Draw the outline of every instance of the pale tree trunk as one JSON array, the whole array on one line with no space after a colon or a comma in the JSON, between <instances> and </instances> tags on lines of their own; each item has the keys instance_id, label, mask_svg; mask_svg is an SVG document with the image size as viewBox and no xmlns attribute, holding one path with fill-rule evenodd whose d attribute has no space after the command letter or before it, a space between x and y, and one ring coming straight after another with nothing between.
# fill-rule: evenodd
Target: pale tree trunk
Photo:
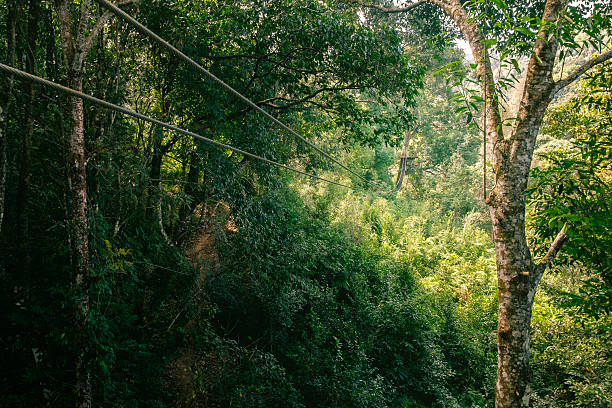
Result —
<instances>
[{"instance_id":1,"label":"pale tree trunk","mask_svg":"<svg viewBox=\"0 0 612 408\"><path fill-rule=\"evenodd\" d=\"M498 360L495 407L502 408L529 407L530 403L530 381L529 352L530 330L533 300L541 274L534 262L526 239L525 226L525 193L536 138L553 89L552 71L557 45L554 37L549 37L548 41L538 40L534 48L534 54L528 67L524 93L515 126L509 137L503 137L497 96L492 85L494 81L489 60L477 22L469 20L465 11L457 0L446 0L443 4L443 9L452 16L470 44L474 58L478 62L477 73L481 82L482 95L488 102L486 113L487 124L486 129L489 154L491 158L495 180L495 185L486 200L490 211L496 256L498 283L498 326L497 330ZM546 21L555 21L565 5L565 0L549 0L542 18Z\"/></svg>"},{"instance_id":2,"label":"pale tree trunk","mask_svg":"<svg viewBox=\"0 0 612 408\"><path fill-rule=\"evenodd\" d=\"M498 282L498 326L497 330L498 362L496 393L496 407L529 407L529 383L530 379L529 362L529 338L532 306L535 290L532 291L531 278L534 267L530 252L526 241L524 216L525 206L524 197L520 188L498 184L495 189L496 199L489 203L496 254Z\"/></svg>"},{"instance_id":3,"label":"pale tree trunk","mask_svg":"<svg viewBox=\"0 0 612 408\"><path fill-rule=\"evenodd\" d=\"M77 302L77 312L75 329L78 336L86 336L89 310L89 259L88 238L87 197L84 142L83 113L83 101L79 98L70 98L70 109L69 164L69 182L71 190L71 227L73 246L74 281L76 293L79 298ZM88 363L88 339L84 338L81 342L81 350L76 362L77 407L82 408L91 407L91 381ZM82 90L82 75L74 75L70 80L70 87L77 90Z\"/></svg>"},{"instance_id":4,"label":"pale tree trunk","mask_svg":"<svg viewBox=\"0 0 612 408\"><path fill-rule=\"evenodd\" d=\"M525 193L535 144L544 115L556 87L552 74L558 44L554 36L541 31L533 47L533 52L526 74L523 95L512 131L505 138L502 129L497 95L492 85L494 81L488 56L476 21L470 21L458 0L432 0L454 19L470 44L474 58L478 63L477 72L481 85L483 98L487 99L486 124L488 152L492 162L495 184L486 200L490 211L496 256L498 283L498 327L497 331L498 361L495 407L500 408L530 407L530 384L529 349L532 308L536 290L545 268L565 240L564 229L560 232L547 256L538 264L534 263L526 238L525 225ZM544 22L558 23L560 15L567 4L567 0L548 0L542 18Z\"/></svg>"},{"instance_id":5,"label":"pale tree trunk","mask_svg":"<svg viewBox=\"0 0 612 408\"><path fill-rule=\"evenodd\" d=\"M577 79L590 68L612 58L612 51L606 52L580 66L564 78L557 81L553 80L552 73L559 44L555 37L543 29L538 33L532 49L532 55L526 72L524 89L514 126L509 135L504 136L500 118L500 111L490 62L477 19L470 19L460 0L420 0L398 8L390 8L374 3L353 0L353 2L389 13L406 12L424 3L435 4L454 20L470 46L474 59L478 63L476 73L481 86L482 96L487 102L486 115L486 138L487 154L492 163L495 185L485 200L490 210L496 256L498 283L498 366L495 404L497 408L528 407L530 398L529 342L533 299L544 270L566 240L565 227L561 229L544 258L536 264L533 259L526 239L525 226L525 193L535 144L545 112L554 94ZM558 24L562 21L561 15L569 0L547 0L541 19L543 23Z\"/></svg>"},{"instance_id":6,"label":"pale tree trunk","mask_svg":"<svg viewBox=\"0 0 612 408\"><path fill-rule=\"evenodd\" d=\"M76 369L76 395L75 404L77 408L90 408L92 404L92 390L90 366L90 344L88 332L90 303L89 292L90 279L87 204L87 194L83 100L76 97L69 98L70 124L68 147L68 178L70 189L70 231L72 247L73 274L73 282L77 300L75 306L75 331L77 354L75 363ZM68 80L68 87L78 91L82 91L85 59L96 37L110 16L108 12L102 15L91 29L88 28L91 15L91 0L83 0L80 4L80 15L76 27L76 33L73 33L73 24L69 7L71 3L66 0L55 0L55 7L60 27L60 38Z\"/></svg>"},{"instance_id":7,"label":"pale tree trunk","mask_svg":"<svg viewBox=\"0 0 612 408\"><path fill-rule=\"evenodd\" d=\"M535 293L544 268L534 264L525 236L525 194L535 144L545 112L550 102L554 86L552 74L558 43L554 37L540 32L527 69L523 94L516 121L509 137L497 147L500 152L494 165L496 184L487 200L491 213L497 260L498 280L498 367L496 393L496 406L501 407L528 407L530 402L529 342L532 307ZM556 22L567 4L566 0L548 0L541 20L551 22Z\"/></svg>"}]
</instances>

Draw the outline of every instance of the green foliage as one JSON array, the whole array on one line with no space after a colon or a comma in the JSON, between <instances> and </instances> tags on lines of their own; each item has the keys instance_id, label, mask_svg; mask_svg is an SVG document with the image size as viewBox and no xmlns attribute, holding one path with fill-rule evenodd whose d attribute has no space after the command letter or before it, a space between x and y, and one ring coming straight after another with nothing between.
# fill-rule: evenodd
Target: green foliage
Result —
<instances>
[{"instance_id":1,"label":"green foliage","mask_svg":"<svg viewBox=\"0 0 612 408\"><path fill-rule=\"evenodd\" d=\"M1 404L18 407L74 405L75 362L81 357L91 377L94 407L492 407L495 371L496 286L494 254L480 193L479 135L458 125L443 78L423 80L425 71L446 64L464 77L468 67L452 62L458 53L443 47L454 33L436 7L428 5L407 16L385 16L373 10L360 13L343 1L182 1L148 0L122 7L234 87L371 180L389 187L397 174L396 150L408 129L414 132L406 148L413 161L407 169L405 187L396 193L372 191L352 180L222 91L119 22L111 20L94 40L85 65L84 86L88 93L229 144L355 186L355 191L306 181L266 165L85 104L90 272L87 278L90 305L86 327L75 332L74 237L70 236L70 190L66 162L70 118L66 97L16 81L6 122L7 162L6 209L0 237L0 367ZM605 406L609 393L608 315L603 313L610 291L604 268L594 280L569 286L554 280L535 310L534 355L538 403L565 406ZM573 145L550 155L534 179L534 228L537 240L547 241L562 221L592 232L597 242L574 239L567 253L590 268L601 267L609 251L606 223L609 180L609 138L597 118L605 104L589 93L587 116L568 107L551 115L550 129L572 129ZM53 4L44 2L34 54L36 74L66 83ZM23 69L30 48L24 39L31 3L18 6L17 67ZM501 16L529 8L515 2L496 1L488 6ZM530 36L539 22L525 18L512 35ZM0 0L0 33L8 28L8 1ZM473 120L482 101L472 92L465 100ZM609 75L591 77L593 87L606 89ZM24 125L32 119L31 150L24 141ZM0 55L7 60L8 36L0 36ZM82 2L69 2L70 12L77 18ZM103 11L92 3L91 26ZM575 299L588 299L574 315ZM477 1L470 6L479 11L486 5ZM552 187L563 184L563 195Z\"/></svg>"},{"instance_id":2,"label":"green foliage","mask_svg":"<svg viewBox=\"0 0 612 408\"><path fill-rule=\"evenodd\" d=\"M610 171L612 152L612 140L609 126L612 122L612 112L609 105L610 95L608 84L610 79L610 65L606 65L584 81L580 91L584 97L578 96L550 112L544 130L553 139L541 148L540 165L532 171L532 183L528 192L531 223L540 251L544 251L548 242L554 237L562 226L566 223L568 239L563 251L569 261L580 264L596 273L584 287L582 301L574 296L570 297L592 312L608 312L610 303L609 290L612 277L612 244L610 231L612 226Z\"/></svg>"},{"instance_id":3,"label":"green foliage","mask_svg":"<svg viewBox=\"0 0 612 408\"><path fill-rule=\"evenodd\" d=\"M534 307L533 336L534 379L536 391L536 407L608 407L612 402L610 398L612 389L611 374L610 336L612 325L609 314L596 318L585 313L576 307L569 309L560 302L560 293L577 293L584 284L585 271L575 268L562 268L557 272L545 277L543 283L543 292Z\"/></svg>"},{"instance_id":4,"label":"green foliage","mask_svg":"<svg viewBox=\"0 0 612 408\"><path fill-rule=\"evenodd\" d=\"M611 153L610 127L611 120L609 83L610 79L610 65L606 65L588 75L578 88L578 95L548 113L543 131L548 138L539 149L538 166L532 170L532 179L528 192L529 220L537 250L541 255L565 223L568 240L564 245L561 259L555 271L545 276L542 285L543 293L539 294L534 309L533 323L534 327L532 348L535 365L534 379L536 392L535 407L609 407L612 403L609 397L612 393L610 343L611 324L609 311L612 302L610 236L612 215L610 211L610 163Z\"/></svg>"},{"instance_id":5,"label":"green foliage","mask_svg":"<svg viewBox=\"0 0 612 408\"><path fill-rule=\"evenodd\" d=\"M364 198L341 195L327 207L312 205L335 226L336 208L352 225L343 224L341 229L327 227L307 211L296 211L300 206L286 206L299 199L283 193L255 199L244 204L246 212L237 212L235 221L239 233L221 245L222 258L231 260L211 282L211 296L219 308L215 326L223 327L223 332L241 345L269 350L282 362L305 406L409 406L413 403L429 406L454 406L488 401L486 382L492 379L492 353L472 342L483 324L490 327L491 321L472 321L470 330L460 324L456 301L471 309L463 299L452 296L442 287L430 294L420 286L419 267L409 263L417 253L399 253L399 247L406 248L405 240L414 238L403 235L404 246L394 239L402 235L395 230L402 227L392 203L379 199L370 206L354 205ZM487 252L465 241L455 244L458 252L477 260ZM363 217L348 216L347 208L366 208ZM434 257L429 263L435 271L443 268L444 261ZM469 298L476 285L456 290ZM489 350L492 345L490 335L479 339ZM464 359L474 362L472 366L457 363ZM489 289L491 282L486 277L482 284ZM476 230L469 226L466 235L473 235ZM485 267L491 277L491 264Z\"/></svg>"}]
</instances>

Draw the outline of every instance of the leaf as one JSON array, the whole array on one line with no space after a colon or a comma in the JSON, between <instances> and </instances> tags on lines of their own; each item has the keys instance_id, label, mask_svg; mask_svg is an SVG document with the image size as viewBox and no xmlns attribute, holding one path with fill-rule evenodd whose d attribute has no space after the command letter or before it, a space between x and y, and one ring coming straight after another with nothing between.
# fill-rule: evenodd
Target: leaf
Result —
<instances>
[{"instance_id":1,"label":"leaf","mask_svg":"<svg viewBox=\"0 0 612 408\"><path fill-rule=\"evenodd\" d=\"M502 0L492 0L496 6L500 9L507 9L508 7L506 3Z\"/></svg>"},{"instance_id":2,"label":"leaf","mask_svg":"<svg viewBox=\"0 0 612 408\"><path fill-rule=\"evenodd\" d=\"M485 48L487 48L492 46L496 44L497 44L498 40L496 39L487 39L483 41Z\"/></svg>"},{"instance_id":3,"label":"leaf","mask_svg":"<svg viewBox=\"0 0 612 408\"><path fill-rule=\"evenodd\" d=\"M535 37L536 35L537 34L528 29L523 27L517 27L516 30L524 35L531 37Z\"/></svg>"},{"instance_id":4,"label":"leaf","mask_svg":"<svg viewBox=\"0 0 612 408\"><path fill-rule=\"evenodd\" d=\"M514 67L516 71L520 71L520 67L518 62L515 58L511 58L511 62Z\"/></svg>"}]
</instances>

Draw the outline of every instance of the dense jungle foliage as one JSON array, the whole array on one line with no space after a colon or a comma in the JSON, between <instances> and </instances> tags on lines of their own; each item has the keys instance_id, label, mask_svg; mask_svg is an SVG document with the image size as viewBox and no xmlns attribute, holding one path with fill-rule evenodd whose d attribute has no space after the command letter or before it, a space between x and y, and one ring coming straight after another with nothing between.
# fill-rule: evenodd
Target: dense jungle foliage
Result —
<instances>
[{"instance_id":1,"label":"dense jungle foliage","mask_svg":"<svg viewBox=\"0 0 612 408\"><path fill-rule=\"evenodd\" d=\"M197 1L140 0L124 6L134 17L261 106L379 186L375 188L342 171L118 19L109 18L94 1L84 25L93 34L97 21L108 18L93 40L84 65L83 92L202 135L354 187L350 189L314 180L86 103L84 109L90 277L86 285L90 301L86 327L75 327L74 239L71 235L68 132L71 118L66 95L1 73L5 171L0 238L0 407L74 407L75 363L84 360L91 377L93 407L494 407L496 369L497 277L489 214L482 199L482 134L456 113L454 78L440 66L469 67L470 62L454 41L457 31L429 4L406 17L357 12L353 4L331 0ZM564 223L573 227L560 257L545 275L534 304L531 355L535 407L612 407L612 244L611 240L612 64L604 64L559 98L547 114L528 191L528 238L543 252ZM65 85L67 79L55 2L0 0L0 54L2 62ZM80 2L69 2L74 22L78 21ZM395 189L404 162L405 176Z\"/></svg>"}]
</instances>

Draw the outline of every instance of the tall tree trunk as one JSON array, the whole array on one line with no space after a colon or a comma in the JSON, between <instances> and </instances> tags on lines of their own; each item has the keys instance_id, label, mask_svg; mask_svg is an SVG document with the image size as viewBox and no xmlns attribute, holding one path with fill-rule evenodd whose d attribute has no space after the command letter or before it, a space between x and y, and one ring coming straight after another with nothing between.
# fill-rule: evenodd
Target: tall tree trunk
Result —
<instances>
[{"instance_id":1,"label":"tall tree trunk","mask_svg":"<svg viewBox=\"0 0 612 408\"><path fill-rule=\"evenodd\" d=\"M80 340L81 352L77 359L76 365L77 407L82 408L91 408L91 381L88 357L88 340L87 336L89 308L89 263L86 174L85 166L83 102L81 98L70 97L70 104L69 169L69 181L71 189L71 228L74 247L72 253L73 257L75 290L78 298L77 302L76 331L80 336L85 336ZM82 90L82 74L74 72L70 82L70 87L76 90Z\"/></svg>"},{"instance_id":2,"label":"tall tree trunk","mask_svg":"<svg viewBox=\"0 0 612 408\"><path fill-rule=\"evenodd\" d=\"M73 281L76 298L75 333L77 354L75 363L76 367L76 390L75 407L80 408L90 408L92 404L92 390L90 366L89 313L90 306L89 289L90 279L87 204L87 194L83 99L71 96L69 100L70 120L70 128L68 146L68 178L70 189L70 231L72 247L73 273ZM61 44L70 88L82 92L85 59L95 39L109 17L111 13L106 13L98 18L95 25L89 30L91 14L91 0L82 0L80 4L80 15L74 35L68 0L55 0L55 7L59 23Z\"/></svg>"},{"instance_id":3,"label":"tall tree trunk","mask_svg":"<svg viewBox=\"0 0 612 408\"><path fill-rule=\"evenodd\" d=\"M552 73L558 47L555 37L541 29L534 45L534 50L527 69L525 85L516 120L509 138L504 139L499 145L493 167L497 183L487 199L491 214L496 251L498 275L498 369L496 393L496 406L501 407L530 407L530 387L529 348L532 307L535 293L548 259L538 266L534 262L526 239L525 226L525 194L535 144L545 112L550 102L555 86ZM556 24L568 1L562 0L548 0L541 20ZM562 230L561 244L565 238Z\"/></svg>"},{"instance_id":4,"label":"tall tree trunk","mask_svg":"<svg viewBox=\"0 0 612 408\"><path fill-rule=\"evenodd\" d=\"M7 117L12 97L13 83L13 77L9 76L2 80L2 92L0 92L0 233L2 229L5 207L6 174L7 168L7 130L8 124ZM7 17L7 62L10 66L14 66L15 62L16 38L17 6L14 0L7 0L7 6L8 10Z\"/></svg>"},{"instance_id":5,"label":"tall tree trunk","mask_svg":"<svg viewBox=\"0 0 612 408\"><path fill-rule=\"evenodd\" d=\"M530 388L529 351L530 326L533 300L535 292L532 288L531 279L534 275L534 266L525 235L525 203L521 180L498 180L494 202L490 200L490 210L496 254L498 282L498 326L497 330L498 362L496 393L496 407L529 407Z\"/></svg>"},{"instance_id":6,"label":"tall tree trunk","mask_svg":"<svg viewBox=\"0 0 612 408\"><path fill-rule=\"evenodd\" d=\"M492 164L496 184L485 200L490 210L496 256L498 283L498 327L497 332L498 354L498 365L495 403L497 408L524 408L530 406L530 379L529 354L530 328L533 302L538 283L546 266L565 239L563 229L553 244L550 251L539 265L534 263L526 238L525 225L525 192L535 144L544 115L556 87L552 75L558 44L554 36L542 29L538 34L526 74L524 90L517 117L510 135L504 136L497 94L494 85L494 78L484 40L477 21L470 19L460 0L428 0L443 9L456 23L470 45L474 59L478 64L476 72L480 82L483 99L487 100L486 121L487 148ZM559 25L559 17L567 4L567 0L547 0L541 21Z\"/></svg>"},{"instance_id":7,"label":"tall tree trunk","mask_svg":"<svg viewBox=\"0 0 612 408\"><path fill-rule=\"evenodd\" d=\"M426 2L436 5L455 22L471 49L474 60L477 64L476 73L482 92L482 98L487 101L486 116L486 154L492 165L495 184L485 199L491 215L497 266L498 286L498 366L495 404L497 408L522 408L530 406L529 336L533 301L537 287L546 267L556 255L566 239L564 226L558 234L545 256L536 264L533 260L526 238L525 227L525 192L535 144L545 112L554 94L576 80L591 68L612 59L612 51L608 50L580 65L561 79L553 81L552 73L558 50L558 41L554 33L561 33L562 15L569 0L546 0L538 32L535 36L530 59L526 72L523 94L512 130L506 136L501 118L498 97L485 40L479 26L479 17L469 16L466 7L470 4L459 0L418 0L399 7L388 7L367 1L353 0L353 2L388 13L408 12Z\"/></svg>"},{"instance_id":8,"label":"tall tree trunk","mask_svg":"<svg viewBox=\"0 0 612 408\"><path fill-rule=\"evenodd\" d=\"M395 185L395 188L398 192L402 187L405 174L407 165L407 145L406 141L408 130L406 133L406 137L404 141L400 158L400 163L397 177Z\"/></svg>"},{"instance_id":9,"label":"tall tree trunk","mask_svg":"<svg viewBox=\"0 0 612 408\"><path fill-rule=\"evenodd\" d=\"M193 150L189 157L189 168L183 190L185 195L191 197L191 202L182 205L179 212L179 218L180 222L177 229L174 234L175 241L180 245L182 243L183 239L188 237L190 233L192 216L194 210L201 201L196 201L196 197L197 188L194 186L198 185L200 177L200 158L196 150Z\"/></svg>"},{"instance_id":10,"label":"tall tree trunk","mask_svg":"<svg viewBox=\"0 0 612 408\"><path fill-rule=\"evenodd\" d=\"M167 234L163 224L163 216L161 198L162 198L161 177L161 171L163 163L163 158L173 144L171 141L164 145L164 130L159 126L155 126L152 130L152 154L150 176L152 186L151 203L151 208L158 224L160 234L169 245L171 242ZM160 89L160 100L161 114L164 121L168 121L168 117L170 109L167 99L168 91L173 82L173 78L175 71L175 66L171 66L162 79Z\"/></svg>"},{"instance_id":11,"label":"tall tree trunk","mask_svg":"<svg viewBox=\"0 0 612 408\"><path fill-rule=\"evenodd\" d=\"M184 187L184 193L187 195L193 196L196 190L194 186L198 184L200 176L200 159L195 149L190 153L189 170L187 176L187 182ZM186 209L187 213L191 213L193 209L198 204L193 202L184 208Z\"/></svg>"}]
</instances>

